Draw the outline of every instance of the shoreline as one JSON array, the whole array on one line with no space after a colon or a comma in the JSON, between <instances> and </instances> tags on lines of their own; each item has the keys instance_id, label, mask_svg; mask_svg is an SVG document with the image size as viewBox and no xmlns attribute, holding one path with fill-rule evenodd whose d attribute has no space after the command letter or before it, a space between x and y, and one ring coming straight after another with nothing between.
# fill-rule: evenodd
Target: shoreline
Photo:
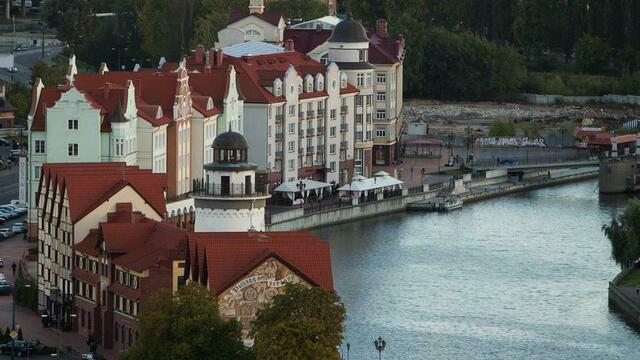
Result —
<instances>
[{"instance_id":1,"label":"shoreline","mask_svg":"<svg viewBox=\"0 0 640 360\"><path fill-rule=\"evenodd\" d=\"M282 220L271 223L267 227L267 231L295 231L316 229L324 227L373 218L396 213L410 211L410 204L436 198L440 190L436 189L414 194L407 194L400 197L381 200L374 202L323 211L305 215L297 209L290 211L286 214L281 215ZM467 192L458 196L466 203L471 203L516 193L530 191L553 186L594 179L598 177L598 170L575 174L566 175L553 179L542 179L522 184L515 184L490 190L486 189Z\"/></svg>"}]
</instances>

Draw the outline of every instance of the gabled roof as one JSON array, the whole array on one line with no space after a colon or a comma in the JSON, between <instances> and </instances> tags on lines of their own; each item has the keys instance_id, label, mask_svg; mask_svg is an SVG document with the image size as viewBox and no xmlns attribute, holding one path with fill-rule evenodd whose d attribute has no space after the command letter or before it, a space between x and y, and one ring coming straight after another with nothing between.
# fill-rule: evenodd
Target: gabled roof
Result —
<instances>
[{"instance_id":1,"label":"gabled roof","mask_svg":"<svg viewBox=\"0 0 640 360\"><path fill-rule=\"evenodd\" d=\"M234 12L230 14L228 21L226 25L230 25L238 21L248 17L253 16L263 20L277 27L282 19L283 21L283 14L276 12L257 13L239 12Z\"/></svg>"},{"instance_id":2,"label":"gabled roof","mask_svg":"<svg viewBox=\"0 0 640 360\"><path fill-rule=\"evenodd\" d=\"M48 163L42 167L42 180L48 188L55 189L60 192L66 191L69 204L69 210L72 223L76 223L98 206L108 200L119 191L128 186L138 193L156 212L159 216L163 216L166 212L164 193L167 181L166 174L155 174L148 170L143 170L135 166L128 166L124 163Z\"/></svg>"},{"instance_id":3,"label":"gabled roof","mask_svg":"<svg viewBox=\"0 0 640 360\"><path fill-rule=\"evenodd\" d=\"M277 78L284 79L286 71L292 64L297 71L299 76L303 78L308 74L314 76L318 74L324 74L325 70L324 65L312 59L307 55L294 51L289 51L282 53L269 55L255 56L248 56L239 58L224 56L224 62L233 64L236 70L239 88L244 97L246 102L253 103L274 103L287 101L283 96L277 97L264 87L272 85L273 80Z\"/></svg>"},{"instance_id":4,"label":"gabled roof","mask_svg":"<svg viewBox=\"0 0 640 360\"><path fill-rule=\"evenodd\" d=\"M206 266L207 279L209 287L215 294L219 294L231 286L238 280L270 257L275 257L312 285L329 289L333 289L333 282L330 257L329 244L318 237L308 232L220 232L216 233L189 233L190 246L197 249L190 249L190 257L198 255L199 269L202 275ZM192 258L188 261L191 267L197 260ZM206 264L203 263L206 258Z\"/></svg>"}]
</instances>

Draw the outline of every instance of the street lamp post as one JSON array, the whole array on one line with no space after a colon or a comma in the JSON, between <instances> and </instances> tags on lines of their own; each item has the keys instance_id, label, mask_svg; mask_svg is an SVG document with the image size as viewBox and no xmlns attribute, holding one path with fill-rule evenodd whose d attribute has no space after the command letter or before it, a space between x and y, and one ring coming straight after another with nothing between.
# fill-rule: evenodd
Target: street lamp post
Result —
<instances>
[{"instance_id":1,"label":"street lamp post","mask_svg":"<svg viewBox=\"0 0 640 360\"><path fill-rule=\"evenodd\" d=\"M384 350L386 346L386 342L380 337L374 341L374 345L376 349L379 353L379 360L382 360L382 353Z\"/></svg>"}]
</instances>

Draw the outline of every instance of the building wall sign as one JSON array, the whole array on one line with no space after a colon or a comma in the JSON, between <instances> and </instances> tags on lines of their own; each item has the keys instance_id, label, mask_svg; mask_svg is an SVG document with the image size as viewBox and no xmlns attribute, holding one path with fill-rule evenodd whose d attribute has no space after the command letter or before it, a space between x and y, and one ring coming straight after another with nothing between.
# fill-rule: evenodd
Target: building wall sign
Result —
<instances>
[{"instance_id":1,"label":"building wall sign","mask_svg":"<svg viewBox=\"0 0 640 360\"><path fill-rule=\"evenodd\" d=\"M530 147L546 147L546 144L544 138L539 138L531 139L527 137L489 137L485 138L477 138L475 142L477 146L507 146Z\"/></svg>"},{"instance_id":2,"label":"building wall sign","mask_svg":"<svg viewBox=\"0 0 640 360\"><path fill-rule=\"evenodd\" d=\"M284 286L289 283L298 283L307 284L301 278L292 271L277 260L273 258L269 258L245 277L219 295L218 299L221 316L226 319L234 318L239 321L242 329L243 336L247 337L252 322L255 317L257 311L271 303L271 299L276 295L284 292Z\"/></svg>"}]
</instances>

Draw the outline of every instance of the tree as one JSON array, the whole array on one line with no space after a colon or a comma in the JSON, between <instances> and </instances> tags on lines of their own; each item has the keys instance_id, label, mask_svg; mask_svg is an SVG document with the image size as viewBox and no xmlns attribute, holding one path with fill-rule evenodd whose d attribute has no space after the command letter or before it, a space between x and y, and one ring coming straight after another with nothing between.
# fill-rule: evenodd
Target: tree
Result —
<instances>
[{"instance_id":1,"label":"tree","mask_svg":"<svg viewBox=\"0 0 640 360\"><path fill-rule=\"evenodd\" d=\"M288 284L284 294L274 296L272 305L259 311L252 325L251 336L255 339L254 348L256 358L260 360L303 359L310 359L337 360L341 358L335 348L341 344L343 337L343 322L345 318L345 309L336 293L317 287L308 288L299 284Z\"/></svg>"},{"instance_id":2,"label":"tree","mask_svg":"<svg viewBox=\"0 0 640 360\"><path fill-rule=\"evenodd\" d=\"M144 304L144 310L140 317L140 336L136 343L120 358L132 360L165 360L182 359L186 360L217 359L223 360L248 359L251 353L242 345L240 325L235 321L224 321L220 316L216 299L209 290L197 284L189 284L173 295L170 290L160 290L148 303Z\"/></svg>"},{"instance_id":3,"label":"tree","mask_svg":"<svg viewBox=\"0 0 640 360\"><path fill-rule=\"evenodd\" d=\"M496 137L510 137L515 136L515 128L514 124L510 122L506 122L499 119L495 119L492 123L489 130L489 136Z\"/></svg>"},{"instance_id":4,"label":"tree","mask_svg":"<svg viewBox=\"0 0 640 360\"><path fill-rule=\"evenodd\" d=\"M18 82L13 84L10 89L7 93L7 99L16 109L15 115L15 119L17 124L26 124L28 113L30 109L31 103L31 91L25 86Z\"/></svg>"},{"instance_id":5,"label":"tree","mask_svg":"<svg viewBox=\"0 0 640 360\"><path fill-rule=\"evenodd\" d=\"M612 51L608 44L604 40L597 36L593 36L585 34L578 42L575 49L576 57L576 64L581 71L588 73L600 73L606 71L609 66L609 61Z\"/></svg>"},{"instance_id":6,"label":"tree","mask_svg":"<svg viewBox=\"0 0 640 360\"><path fill-rule=\"evenodd\" d=\"M66 67L58 64L52 65L45 64L41 59L32 65L31 70L31 79L33 83L35 83L35 79L40 78L45 86L50 87L54 87L60 84L62 84L66 73Z\"/></svg>"},{"instance_id":7,"label":"tree","mask_svg":"<svg viewBox=\"0 0 640 360\"><path fill-rule=\"evenodd\" d=\"M316 0L281 0L267 3L266 10L269 12L278 12L283 14L287 18L309 20L318 18L328 14L328 10L326 5L324 2Z\"/></svg>"},{"instance_id":8,"label":"tree","mask_svg":"<svg viewBox=\"0 0 640 360\"><path fill-rule=\"evenodd\" d=\"M610 225L604 225L602 228L605 234L611 243L612 248L611 255L613 260L623 269L632 266L640 257L640 200L636 198L629 200L626 208L623 214L618 219L614 218Z\"/></svg>"}]
</instances>

